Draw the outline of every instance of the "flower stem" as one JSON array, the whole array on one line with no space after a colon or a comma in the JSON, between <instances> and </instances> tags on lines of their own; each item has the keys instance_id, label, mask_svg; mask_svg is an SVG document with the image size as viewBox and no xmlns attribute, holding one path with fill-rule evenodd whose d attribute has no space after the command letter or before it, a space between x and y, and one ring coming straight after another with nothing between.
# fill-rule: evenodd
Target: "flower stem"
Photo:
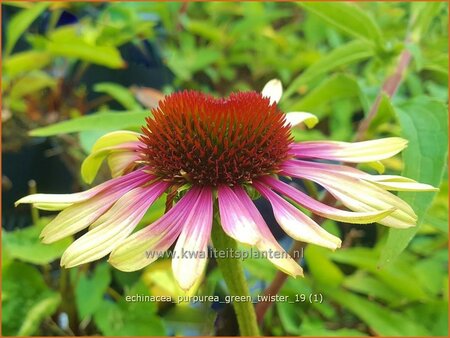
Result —
<instances>
[{"instance_id":1,"label":"flower stem","mask_svg":"<svg viewBox=\"0 0 450 338\"><path fill-rule=\"evenodd\" d=\"M217 257L216 259L231 296L245 296L246 298L250 296L242 265L240 260L233 257L229 257L221 258ZM252 302L242 301L244 302L233 302L234 309L236 314L241 336L259 336L259 330L256 318L255 310ZM216 250L221 251L228 252L230 249L235 250L237 249L237 242L224 233L220 224L216 221L213 226L212 233L212 240Z\"/></svg>"}]
</instances>

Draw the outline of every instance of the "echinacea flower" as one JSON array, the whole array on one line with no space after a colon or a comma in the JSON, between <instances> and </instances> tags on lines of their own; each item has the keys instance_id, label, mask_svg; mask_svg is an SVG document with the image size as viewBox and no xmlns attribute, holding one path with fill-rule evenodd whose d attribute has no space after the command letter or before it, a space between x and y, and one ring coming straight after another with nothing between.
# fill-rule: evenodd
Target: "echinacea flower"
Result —
<instances>
[{"instance_id":1,"label":"echinacea flower","mask_svg":"<svg viewBox=\"0 0 450 338\"><path fill-rule=\"evenodd\" d=\"M341 240L325 230L286 198L318 215L341 222L364 224L376 222L390 227L407 228L415 225L417 217L409 205L389 191L428 191L436 189L404 177L389 175L372 175L352 167L330 162L356 163L373 163L394 156L406 147L407 141L397 137L354 143L324 141L294 142L291 133L292 126L303 123L312 128L318 121L313 114L300 112L282 113L277 105L282 93L281 82L272 79L261 92L237 92L226 98L217 98L195 91L178 92L165 97L147 118L141 134L129 131L112 132L100 138L82 165L82 175L89 184L93 181L103 160L107 158L113 178L85 192L63 195L35 194L23 198L16 203L31 203L37 208L62 211L46 226L41 235L43 243L51 243L89 227L89 231L71 244L62 256L61 266L71 267L99 259L110 254L109 262L120 270L131 271L143 268L157 259L158 255L148 256L146 252L165 252L176 242L174 252L189 251L203 254L186 257L174 255L172 259L173 274L182 288L189 289L202 274L206 263L208 246L216 204L223 232L237 241L256 247L262 251L274 251L281 254L268 257L279 269L293 276L302 275L302 269L277 242L249 195L249 191L256 191L271 203L276 220L285 232L296 240L334 249L341 247ZM349 210L340 209L320 202L280 180L280 177L297 178L313 181L328 191ZM133 233L136 227L152 203L165 192L180 199L171 209L155 222Z\"/></svg>"}]
</instances>

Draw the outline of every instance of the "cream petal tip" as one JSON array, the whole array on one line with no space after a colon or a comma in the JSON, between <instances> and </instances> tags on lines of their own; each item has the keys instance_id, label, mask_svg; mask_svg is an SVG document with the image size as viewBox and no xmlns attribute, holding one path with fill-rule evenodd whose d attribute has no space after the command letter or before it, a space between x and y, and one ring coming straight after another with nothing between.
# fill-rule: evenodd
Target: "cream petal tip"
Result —
<instances>
[{"instance_id":1,"label":"cream petal tip","mask_svg":"<svg viewBox=\"0 0 450 338\"><path fill-rule=\"evenodd\" d=\"M310 129L316 126L319 121L319 119L313 114L306 112L289 112L284 115L286 116L285 117L286 125L291 125L289 126L293 127L301 123L303 123Z\"/></svg>"},{"instance_id":2,"label":"cream petal tip","mask_svg":"<svg viewBox=\"0 0 450 338\"><path fill-rule=\"evenodd\" d=\"M33 199L34 195L29 195L24 197L23 197L18 200L15 203L14 201L14 206L16 207L21 204L30 204L38 202L34 200Z\"/></svg>"},{"instance_id":3,"label":"cream petal tip","mask_svg":"<svg viewBox=\"0 0 450 338\"><path fill-rule=\"evenodd\" d=\"M261 92L263 96L270 98L272 104L274 103L278 103L281 98L283 90L281 81L278 79L273 79L266 83L266 84Z\"/></svg>"},{"instance_id":4,"label":"cream petal tip","mask_svg":"<svg viewBox=\"0 0 450 338\"><path fill-rule=\"evenodd\" d=\"M61 267L68 268L72 268L79 265L86 263L88 261L82 261L78 262L73 258L77 258L75 257L70 257L68 258L66 254L67 251L66 251L61 258L61 262L60 263Z\"/></svg>"},{"instance_id":5,"label":"cream petal tip","mask_svg":"<svg viewBox=\"0 0 450 338\"><path fill-rule=\"evenodd\" d=\"M41 236L40 239L43 244L50 244L54 242L54 241L49 240L47 236L46 238L45 234L44 236Z\"/></svg>"}]
</instances>

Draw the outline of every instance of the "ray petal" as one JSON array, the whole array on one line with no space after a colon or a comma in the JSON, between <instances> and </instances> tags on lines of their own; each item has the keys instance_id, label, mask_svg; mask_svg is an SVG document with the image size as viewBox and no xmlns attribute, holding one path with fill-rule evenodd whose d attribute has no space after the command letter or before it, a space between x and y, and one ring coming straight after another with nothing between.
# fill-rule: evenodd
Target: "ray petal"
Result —
<instances>
[{"instance_id":1,"label":"ray petal","mask_svg":"<svg viewBox=\"0 0 450 338\"><path fill-rule=\"evenodd\" d=\"M61 259L61 265L65 267L71 267L99 259L107 255L125 239L131 233L142 218L150 205L168 188L169 184L165 182L157 182L148 187L139 187L132 190L124 195L104 214L96 221L97 225L91 230L71 244L64 253Z\"/></svg>"},{"instance_id":2,"label":"ray petal","mask_svg":"<svg viewBox=\"0 0 450 338\"><path fill-rule=\"evenodd\" d=\"M341 240L337 237L329 233L307 216L291 204L275 193L266 186L258 182L253 182L253 185L261 194L265 198L271 203L276 220L288 235L297 240L314 244L329 248L333 250L341 246Z\"/></svg>"},{"instance_id":3,"label":"ray petal","mask_svg":"<svg viewBox=\"0 0 450 338\"><path fill-rule=\"evenodd\" d=\"M395 155L404 149L407 145L407 140L397 137L391 137L382 139L352 143L333 141L311 141L295 143L290 150L292 154L300 158L313 158L324 159L356 163L373 162L389 158Z\"/></svg>"},{"instance_id":4,"label":"ray petal","mask_svg":"<svg viewBox=\"0 0 450 338\"><path fill-rule=\"evenodd\" d=\"M296 276L303 276L303 270L295 260L291 258L288 254L277 241L272 234L269 228L258 210L244 189L240 187L233 188L236 195L247 209L257 225L259 231L261 235L261 240L255 246L262 252L267 253L267 258L276 266L285 273L295 277Z\"/></svg>"},{"instance_id":5,"label":"ray petal","mask_svg":"<svg viewBox=\"0 0 450 338\"><path fill-rule=\"evenodd\" d=\"M212 226L213 210L212 191L208 186L203 188L198 188L200 191L197 200L196 200L188 217L184 221L183 229L178 239L174 250L175 256L172 260L172 268L175 278L178 282L181 288L188 291L202 275L207 262L208 248L207 248Z\"/></svg>"}]
</instances>

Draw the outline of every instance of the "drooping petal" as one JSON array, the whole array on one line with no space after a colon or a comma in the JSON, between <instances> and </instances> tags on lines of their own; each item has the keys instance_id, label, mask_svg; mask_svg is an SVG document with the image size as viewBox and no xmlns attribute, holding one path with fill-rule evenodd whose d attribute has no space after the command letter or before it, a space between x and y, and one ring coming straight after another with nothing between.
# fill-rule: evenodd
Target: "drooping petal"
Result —
<instances>
[{"instance_id":1,"label":"drooping petal","mask_svg":"<svg viewBox=\"0 0 450 338\"><path fill-rule=\"evenodd\" d=\"M260 213L248 195L243 188L237 186L232 189L253 218L257 225L257 229L260 233L261 240L256 243L256 247L263 252L268 253L267 258L282 271L292 276L303 276L303 270L294 259L292 259L289 255L275 239Z\"/></svg>"},{"instance_id":2,"label":"drooping petal","mask_svg":"<svg viewBox=\"0 0 450 338\"><path fill-rule=\"evenodd\" d=\"M254 245L260 240L260 235L258 231L258 227L255 221L241 201L230 187L224 185L218 186L218 200L221 223L224 232L229 236L242 243Z\"/></svg>"},{"instance_id":3,"label":"drooping petal","mask_svg":"<svg viewBox=\"0 0 450 338\"><path fill-rule=\"evenodd\" d=\"M400 191L438 191L439 189L427 184L417 182L409 178L400 176L392 175L368 175L368 177L362 178L368 181L370 181L379 186L387 190Z\"/></svg>"},{"instance_id":4,"label":"drooping petal","mask_svg":"<svg viewBox=\"0 0 450 338\"><path fill-rule=\"evenodd\" d=\"M66 207L72 204L84 201L96 195L101 191L100 186L97 186L93 188L82 192L67 194L43 194L41 193L29 195L22 198L15 202L15 206L18 206L20 204L32 204L39 209L40 204L44 206L43 210L48 210L45 208L57 207L59 204Z\"/></svg>"},{"instance_id":5,"label":"drooping petal","mask_svg":"<svg viewBox=\"0 0 450 338\"><path fill-rule=\"evenodd\" d=\"M86 228L105 212L123 195L132 189L147 182L152 176L144 172L140 171L128 175L116 181L116 184L109 184L108 187L89 199L72 205L68 207L56 216L42 231L40 235L44 243L51 243L75 233Z\"/></svg>"},{"instance_id":6,"label":"drooping petal","mask_svg":"<svg viewBox=\"0 0 450 338\"><path fill-rule=\"evenodd\" d=\"M387 210L359 212L352 212L332 207L314 199L295 188L279 180L269 176L267 176L260 179L259 180L273 189L286 196L302 206L323 217L347 223L364 224L372 223L380 220L384 218L395 210L392 208Z\"/></svg>"},{"instance_id":7,"label":"drooping petal","mask_svg":"<svg viewBox=\"0 0 450 338\"><path fill-rule=\"evenodd\" d=\"M44 210L61 210L75 203L79 203L88 200L102 191L113 188L134 179L134 178L145 177L149 180L153 179L150 175L144 172L144 169L138 170L122 177L112 179L86 191L70 194L33 194L24 197L15 202L16 206L23 203L29 203L34 204L34 207L43 209Z\"/></svg>"},{"instance_id":8,"label":"drooping petal","mask_svg":"<svg viewBox=\"0 0 450 338\"><path fill-rule=\"evenodd\" d=\"M341 161L355 163L372 162L389 158L397 154L407 146L407 141L398 137L392 137L376 140L351 143L332 141L315 141L301 142L293 144L290 152L294 155L300 158L314 158Z\"/></svg>"},{"instance_id":9,"label":"drooping petal","mask_svg":"<svg viewBox=\"0 0 450 338\"><path fill-rule=\"evenodd\" d=\"M118 191L115 193L103 192L86 201L73 205L64 210L53 219L43 230L40 236L43 243L52 243L66 237L74 234L86 228L107 211L128 189L123 192Z\"/></svg>"},{"instance_id":10,"label":"drooping petal","mask_svg":"<svg viewBox=\"0 0 450 338\"><path fill-rule=\"evenodd\" d=\"M104 214L95 222L99 224L70 245L64 253L61 259L61 265L67 268L75 266L102 258L108 254L116 247L131 233L142 218L150 205L168 188L169 183L165 182L157 182L147 187L139 187L132 190L124 195Z\"/></svg>"},{"instance_id":11,"label":"drooping petal","mask_svg":"<svg viewBox=\"0 0 450 338\"><path fill-rule=\"evenodd\" d=\"M139 133L128 131L115 131L102 136L96 142L93 147L89 156L82 162L81 173L82 177L87 183L91 183L94 179L104 159L109 155L116 152L125 152L134 153L139 148L142 143L139 139L140 135Z\"/></svg>"},{"instance_id":12,"label":"drooping petal","mask_svg":"<svg viewBox=\"0 0 450 338\"><path fill-rule=\"evenodd\" d=\"M91 153L99 151L103 149L123 144L126 144L131 142L135 142L139 141L140 134L132 131L120 130L121 131L116 131L108 133L100 137L95 143L92 148Z\"/></svg>"},{"instance_id":13,"label":"drooping petal","mask_svg":"<svg viewBox=\"0 0 450 338\"><path fill-rule=\"evenodd\" d=\"M328 171L326 172L341 174L353 177L373 183L386 190L403 191L437 191L438 189L430 185L422 183L419 183L409 178L395 175L372 175L358 169L347 166L335 164L310 162L299 160L294 160L289 162L291 164L295 166L299 166L302 168L306 167L312 169L316 169L320 171Z\"/></svg>"},{"instance_id":14,"label":"drooping petal","mask_svg":"<svg viewBox=\"0 0 450 338\"><path fill-rule=\"evenodd\" d=\"M267 82L262 91L262 96L270 98L271 103L277 103L281 100L283 90L281 81L277 79L273 79L268 82Z\"/></svg>"},{"instance_id":15,"label":"drooping petal","mask_svg":"<svg viewBox=\"0 0 450 338\"><path fill-rule=\"evenodd\" d=\"M194 205L198 199L199 192L198 189L191 189L180 199L178 203L165 214L155 222L147 226L133 234L120 243L112 252L109 258L109 263L118 269L124 271L135 271L143 268L159 258L175 241L181 232L186 219L188 219Z\"/></svg>"},{"instance_id":16,"label":"drooping petal","mask_svg":"<svg viewBox=\"0 0 450 338\"><path fill-rule=\"evenodd\" d=\"M383 174L385 172L385 168L384 164L380 161L375 161L371 162L367 162L366 165L376 170L378 174Z\"/></svg>"},{"instance_id":17,"label":"drooping petal","mask_svg":"<svg viewBox=\"0 0 450 338\"><path fill-rule=\"evenodd\" d=\"M114 152L109 155L108 160L108 164L111 172L111 176L115 178L121 176L128 171L133 169L136 163L141 157L138 152L122 151Z\"/></svg>"},{"instance_id":18,"label":"drooping petal","mask_svg":"<svg viewBox=\"0 0 450 338\"><path fill-rule=\"evenodd\" d=\"M34 206L33 207L41 210L52 211L58 211L63 210L68 207L72 205L74 203L60 203L56 204L46 203L36 203L32 205Z\"/></svg>"},{"instance_id":19,"label":"drooping petal","mask_svg":"<svg viewBox=\"0 0 450 338\"><path fill-rule=\"evenodd\" d=\"M197 199L188 217L184 221L183 229L178 239L174 250L175 256L172 260L172 268L175 278L178 282L181 288L188 291L194 284L198 278L202 275L207 262L208 248L207 248L212 226L213 210L212 188L206 187L204 188L198 188L200 191Z\"/></svg>"},{"instance_id":20,"label":"drooping petal","mask_svg":"<svg viewBox=\"0 0 450 338\"><path fill-rule=\"evenodd\" d=\"M289 112L285 114L286 124L288 124L292 127L293 127L301 123L304 123L308 128L312 128L319 122L318 118L314 115L310 113L304 112Z\"/></svg>"},{"instance_id":21,"label":"drooping petal","mask_svg":"<svg viewBox=\"0 0 450 338\"><path fill-rule=\"evenodd\" d=\"M288 235L297 240L314 244L329 248L333 250L341 246L341 240L337 237L329 233L291 204L269 189L268 187L261 183L257 182L253 182L253 186L271 203L276 220Z\"/></svg>"},{"instance_id":22,"label":"drooping petal","mask_svg":"<svg viewBox=\"0 0 450 338\"><path fill-rule=\"evenodd\" d=\"M129 142L114 146L106 147L96 151L87 156L83 162L81 168L81 175L84 181L90 184L94 180L101 165L105 158L114 153L120 152L124 153L125 152L133 153L139 149L141 145L140 140L135 142Z\"/></svg>"},{"instance_id":23,"label":"drooping petal","mask_svg":"<svg viewBox=\"0 0 450 338\"><path fill-rule=\"evenodd\" d=\"M417 217L411 207L404 201L373 183L348 175L354 168L348 168L347 172L332 171L322 169L319 163L306 163L301 161L289 160L283 165L281 174L311 180L319 184L329 191L332 195L343 203L348 208L355 211L387 210L393 208L397 208L391 214L377 222L383 225L400 228L407 228L415 225Z\"/></svg>"}]
</instances>

